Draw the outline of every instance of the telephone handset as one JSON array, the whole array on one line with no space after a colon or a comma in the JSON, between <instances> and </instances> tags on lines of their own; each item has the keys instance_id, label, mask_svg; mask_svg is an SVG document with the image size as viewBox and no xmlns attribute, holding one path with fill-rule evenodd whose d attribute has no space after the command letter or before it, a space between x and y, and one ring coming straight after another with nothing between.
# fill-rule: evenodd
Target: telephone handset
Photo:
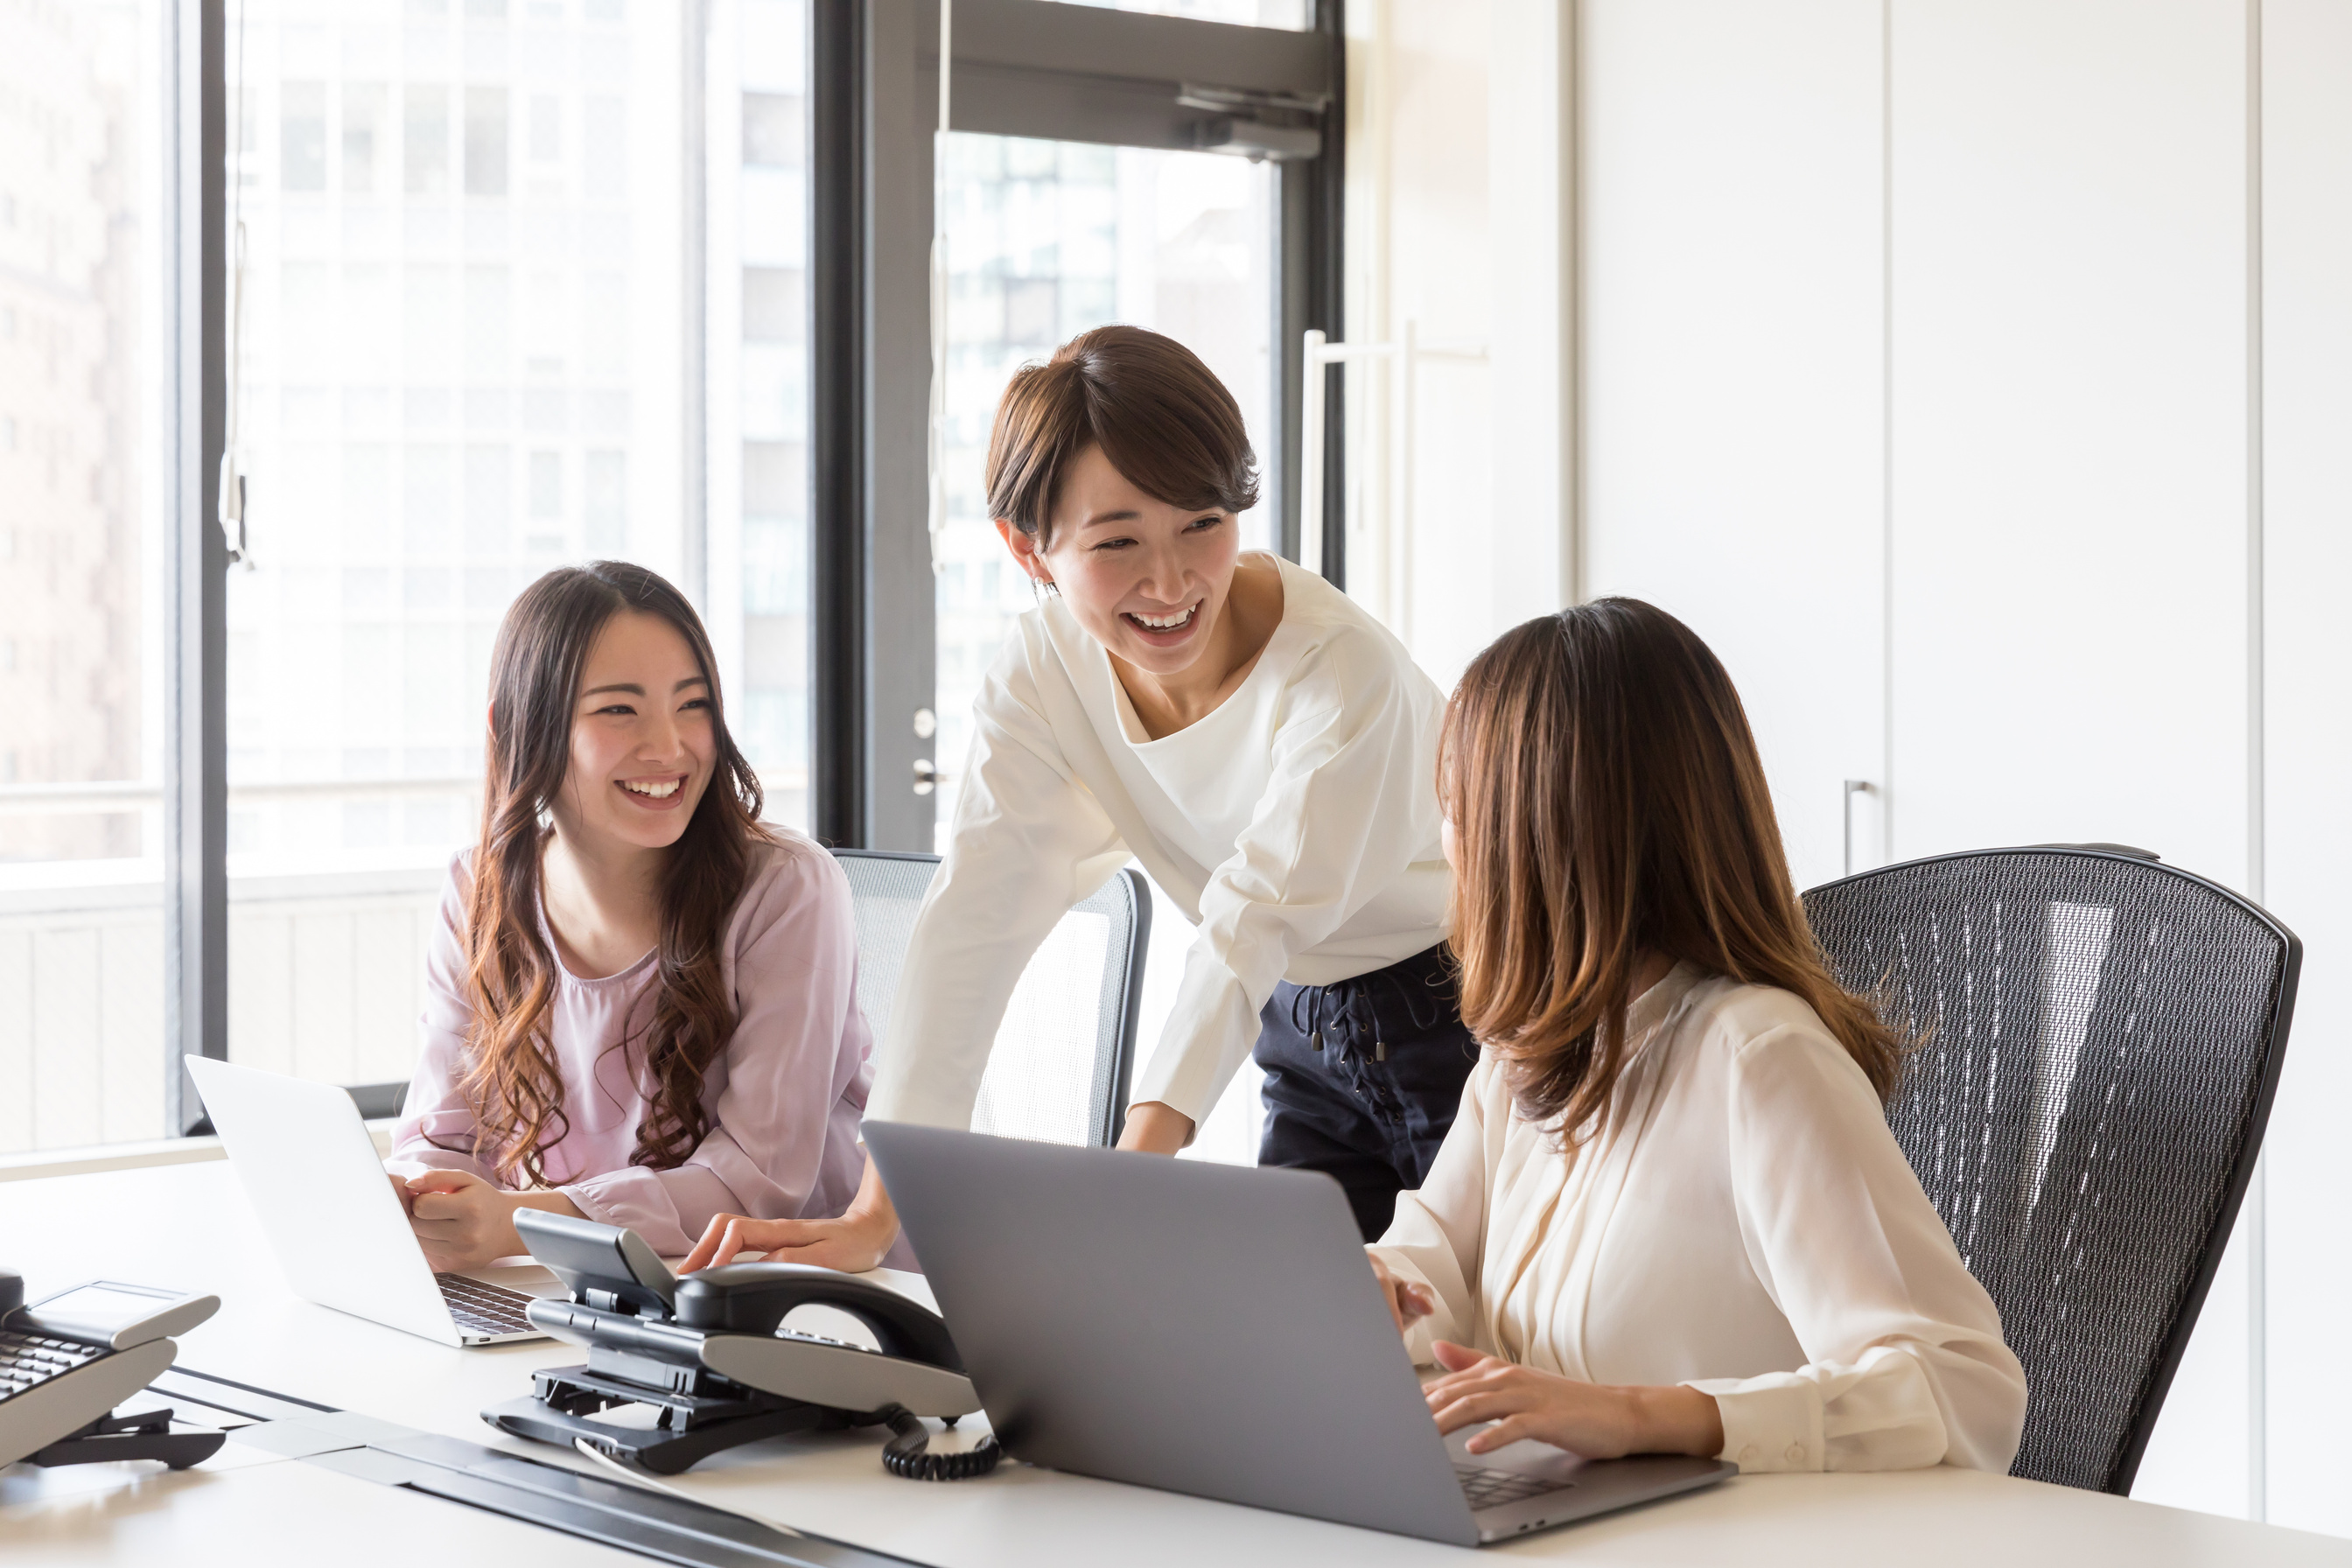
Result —
<instances>
[{"instance_id":1,"label":"telephone handset","mask_svg":"<svg viewBox=\"0 0 2352 1568\"><path fill-rule=\"evenodd\" d=\"M733 1264L677 1278L635 1233L569 1215L521 1210L515 1226L532 1256L565 1283L570 1299L540 1298L526 1311L533 1326L590 1352L586 1365L535 1372L533 1394L483 1412L502 1431L566 1445L583 1439L608 1456L656 1474L674 1474L726 1447L795 1431L887 1424L895 1434L883 1457L893 1473L921 1479L953 1479L987 1472L999 1456L993 1438L965 1454L929 1455L921 1415L955 1419L982 1408L943 1322L921 1305L869 1280L822 1268L776 1263ZM846 1311L868 1328L881 1350L781 1329L785 1315L805 1304ZM631 1403L658 1409L654 1427L625 1427L591 1418L602 1411Z\"/></svg>"}]
</instances>

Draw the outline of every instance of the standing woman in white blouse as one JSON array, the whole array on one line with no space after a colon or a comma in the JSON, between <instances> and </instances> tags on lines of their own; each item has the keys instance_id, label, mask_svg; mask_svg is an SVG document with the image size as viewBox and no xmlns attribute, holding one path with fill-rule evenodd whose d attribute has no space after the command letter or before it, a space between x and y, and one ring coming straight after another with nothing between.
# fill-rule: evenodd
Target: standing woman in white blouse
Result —
<instances>
[{"instance_id":1,"label":"standing woman in white blouse","mask_svg":"<svg viewBox=\"0 0 2352 1568\"><path fill-rule=\"evenodd\" d=\"M1886 1125L1882 1105L1899 1071L1898 1046L1865 1003L1838 988L1819 955L1792 889L1760 763L1738 697L1719 662L1682 623L1642 602L1611 598L1523 624L1474 660L1452 700L1442 762L1465 1016L1486 1048L1433 1169L1371 1253L1417 1362L1440 1367L1427 1397L1443 1430L1491 1420L1475 1452L1528 1436L1591 1457L1660 1451L1723 1457L1748 1470L1879 1469L1951 1465L2005 1471L2018 1448L2028 1391L1990 1298L1968 1271Z\"/></svg>"},{"instance_id":2,"label":"standing woman in white blouse","mask_svg":"<svg viewBox=\"0 0 2352 1568\"><path fill-rule=\"evenodd\" d=\"M1237 514L1256 502L1256 469L1238 405L1197 357L1171 339L1129 326L1090 331L1013 377L996 416L986 475L990 511L1013 558L1041 592L985 679L949 848L909 941L868 1117L968 1127L996 1031L1025 962L1063 914L1134 858L1198 928L1160 1043L1137 1083L1120 1146L1168 1154L1186 1144L1252 1048L1266 1071L1264 1162L1325 1170L1343 1184L1367 1240L1386 1228L1398 1190L1418 1184L1441 1144L1477 1048L1462 1026L1443 942L1449 887L1433 781L1444 698L1393 637L1328 583L1272 555L1242 552ZM840 1220L713 1226L694 1263L757 1247L787 1260L866 1268L896 1236L897 1219L870 1169L857 1205Z\"/></svg>"}]
</instances>

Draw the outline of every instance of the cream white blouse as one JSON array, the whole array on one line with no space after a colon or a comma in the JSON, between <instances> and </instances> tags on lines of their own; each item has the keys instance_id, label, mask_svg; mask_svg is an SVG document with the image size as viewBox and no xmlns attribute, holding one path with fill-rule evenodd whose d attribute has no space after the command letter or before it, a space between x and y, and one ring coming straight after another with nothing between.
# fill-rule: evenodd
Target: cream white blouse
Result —
<instances>
[{"instance_id":1,"label":"cream white blouse","mask_svg":"<svg viewBox=\"0 0 2352 1568\"><path fill-rule=\"evenodd\" d=\"M1201 1122L1256 1040L1261 1009L1279 981L1324 984L1381 968L1442 942L1452 877L1443 858L1433 768L1444 698L1392 635L1329 584L1293 564L1265 556L1280 568L1282 619L1246 678L1213 711L1180 731L1154 740L1143 729L1101 646L1055 596L1021 618L974 702L974 732L947 853L917 918L877 1067L870 1118L968 1127L997 1030L1024 965L1062 915L1133 858L1198 929L1158 1049L1137 1075L1132 1101L1158 1100Z\"/></svg>"},{"instance_id":2,"label":"cream white blouse","mask_svg":"<svg viewBox=\"0 0 2352 1568\"><path fill-rule=\"evenodd\" d=\"M1938 1464L2005 1471L2019 1446L2028 1392L2021 1364L2003 1342L1996 1308L1967 1269L1891 1133L1868 1079L1805 1003L1788 992L1707 975L1685 962L1637 999L1627 1018L1632 1052L1603 1130L1570 1155L1515 1110L1498 1063L1490 1054L1473 1072L1455 1121L1422 1190L1401 1194L1392 1226L1373 1250L1393 1272L1430 1286L1438 1308L1409 1338L1417 1363L1429 1363L1431 1340L1444 1338L1527 1365L1602 1384L1688 1384L1717 1397L1727 1438L1722 1455L1746 1471L1895 1469Z\"/></svg>"}]
</instances>

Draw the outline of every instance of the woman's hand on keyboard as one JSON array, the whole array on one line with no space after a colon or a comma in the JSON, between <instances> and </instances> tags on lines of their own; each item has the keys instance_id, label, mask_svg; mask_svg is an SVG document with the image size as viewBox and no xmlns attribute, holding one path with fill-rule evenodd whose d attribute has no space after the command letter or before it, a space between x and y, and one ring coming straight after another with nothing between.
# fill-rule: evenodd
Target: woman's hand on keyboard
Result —
<instances>
[{"instance_id":1,"label":"woman's hand on keyboard","mask_svg":"<svg viewBox=\"0 0 2352 1568\"><path fill-rule=\"evenodd\" d=\"M1496 1424L1467 1440L1472 1454L1486 1454L1520 1439L1535 1439L1590 1458L1611 1458L1634 1453L1674 1453L1710 1457L1719 1452L1724 1441L1719 1408L1712 1396L1685 1386L1612 1386L1591 1384L1514 1363L1441 1340L1432 1349L1445 1374L1424 1386L1429 1406L1443 1434L1482 1421Z\"/></svg>"}]
</instances>

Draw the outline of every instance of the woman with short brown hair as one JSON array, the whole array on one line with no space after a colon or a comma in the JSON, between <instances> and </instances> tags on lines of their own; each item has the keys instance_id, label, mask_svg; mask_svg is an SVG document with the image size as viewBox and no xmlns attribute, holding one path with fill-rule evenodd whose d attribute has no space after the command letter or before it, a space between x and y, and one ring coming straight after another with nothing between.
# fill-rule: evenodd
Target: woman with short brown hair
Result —
<instances>
[{"instance_id":1,"label":"woman with short brown hair","mask_svg":"<svg viewBox=\"0 0 2352 1568\"><path fill-rule=\"evenodd\" d=\"M1171 1153L1187 1142L1252 1048L1266 1074L1263 1162L1320 1169L1342 1183L1368 1240L1386 1227L1398 1189L1418 1184L1439 1146L1476 1051L1460 1023L1443 944L1448 888L1433 783L1443 697L1394 637L1328 584L1286 561L1241 550L1238 515L1256 502L1256 469L1238 405L1195 355L1171 339L1129 326L1087 331L1012 378L997 414L986 475L990 510L1010 552L1041 595L984 680L949 847L908 946L867 1114L879 1119L967 1127L997 1028L1024 962L1062 915L1133 857L1199 929L1158 1048L1139 1072L1121 1146ZM886 1195L870 1177L855 1210L836 1223L762 1226L711 1236L694 1261L758 1246L787 1259L864 1267L897 1230Z\"/></svg>"},{"instance_id":2,"label":"woman with short brown hair","mask_svg":"<svg viewBox=\"0 0 2352 1568\"><path fill-rule=\"evenodd\" d=\"M1736 689L1708 648L1675 618L1637 600L1605 599L1523 624L1482 652L1461 679L1444 726L1441 767L1465 1017L1486 1048L1435 1166L1370 1254L1417 1361L1442 1368L1427 1395L1444 1430L1495 1421L1469 1442L1475 1453L1532 1437L1591 1457L1663 1451L1719 1456L1751 1470L1875 1469L1949 1464L2005 1471L2021 1432L2027 1389L1990 1299L1967 1269L1883 1119L1899 1046L1865 1002L1838 988L1818 952L1791 886L1759 760Z\"/></svg>"}]
</instances>

